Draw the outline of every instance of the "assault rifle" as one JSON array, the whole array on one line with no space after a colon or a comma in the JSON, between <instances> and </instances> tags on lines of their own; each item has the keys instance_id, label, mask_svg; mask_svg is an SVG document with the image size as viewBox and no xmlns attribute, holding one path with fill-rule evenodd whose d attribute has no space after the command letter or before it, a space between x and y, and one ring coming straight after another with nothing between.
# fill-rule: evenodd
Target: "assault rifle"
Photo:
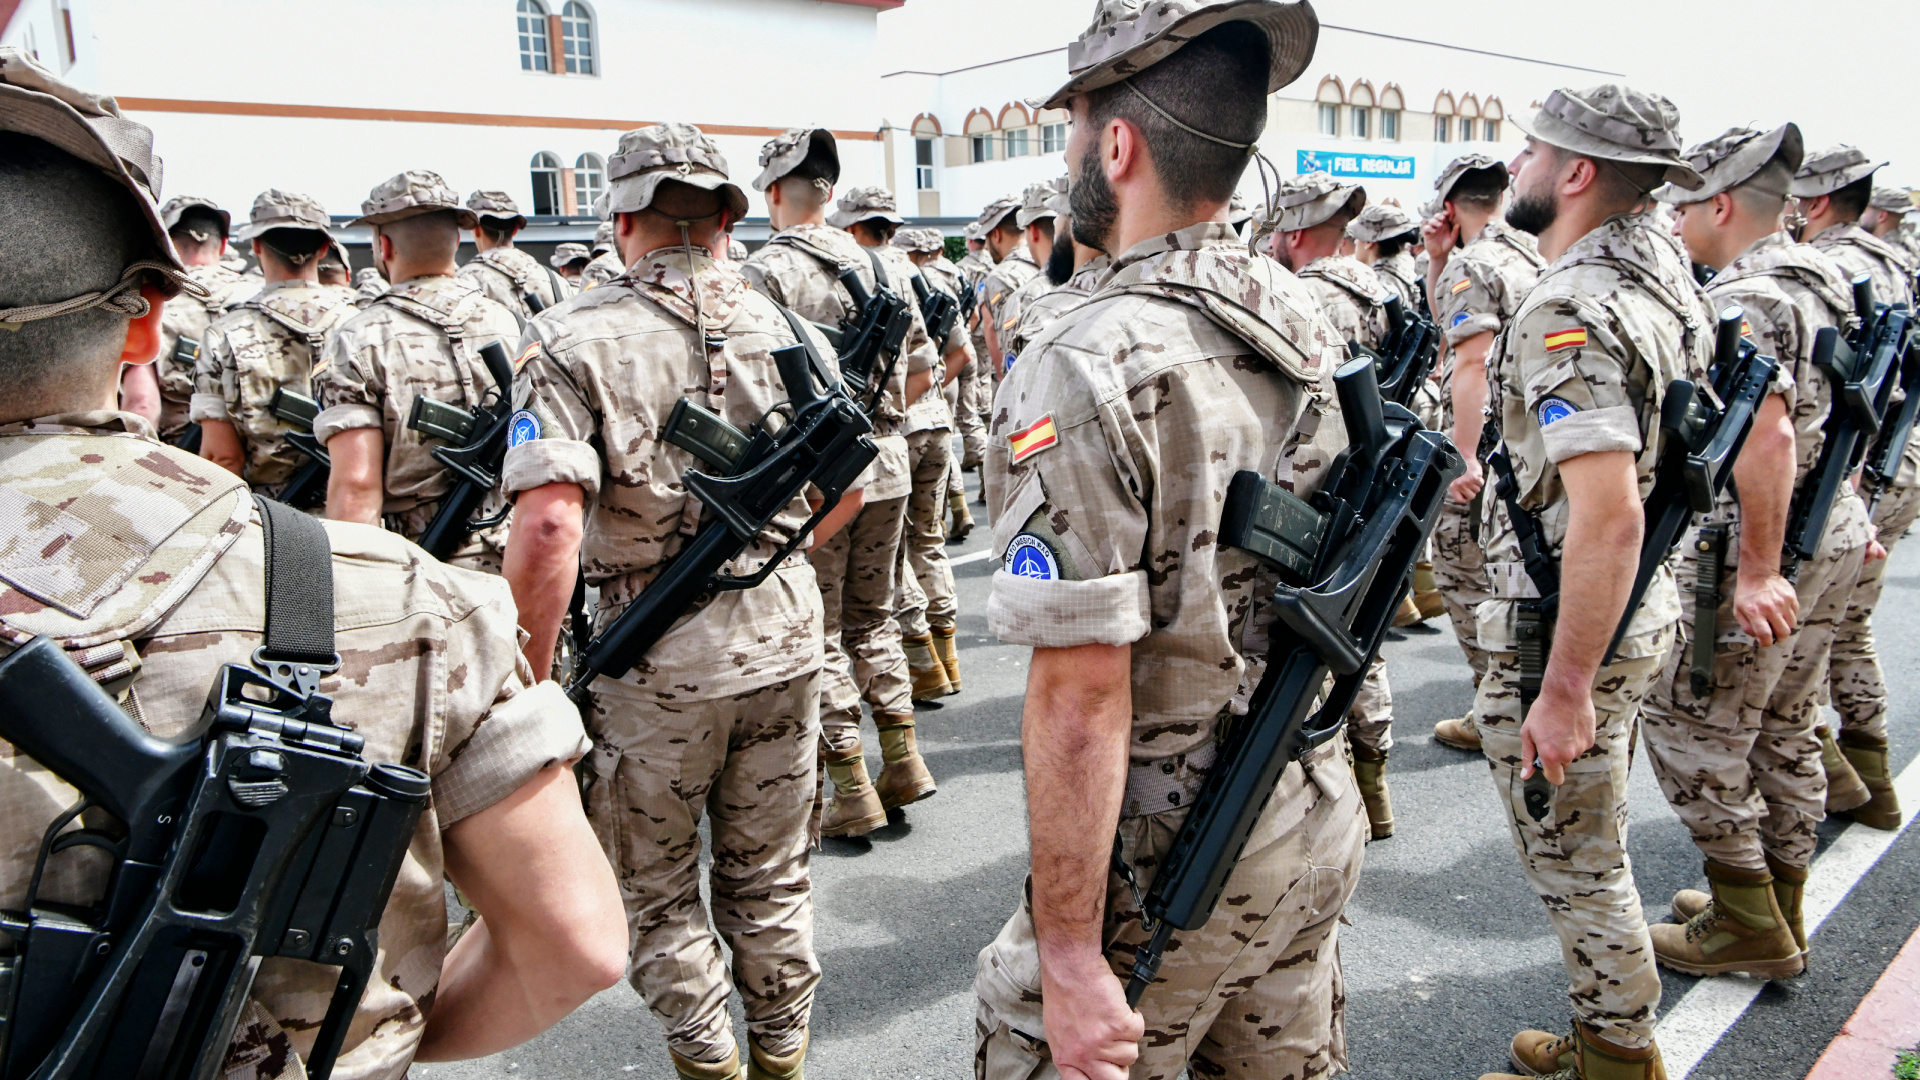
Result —
<instances>
[{"instance_id":1,"label":"assault rifle","mask_svg":"<svg viewBox=\"0 0 1920 1080\"><path fill-rule=\"evenodd\" d=\"M1437 328L1424 312L1409 312L1398 296L1392 296L1384 305L1390 324L1390 334L1379 357L1378 372L1381 394L1385 400L1410 408L1415 397L1433 369L1438 357L1440 336Z\"/></svg>"},{"instance_id":2,"label":"assault rifle","mask_svg":"<svg viewBox=\"0 0 1920 1080\"><path fill-rule=\"evenodd\" d=\"M1267 666L1244 715L1233 722L1231 733L1141 905L1143 926L1153 935L1136 953L1126 997L1134 1005L1153 981L1174 930L1198 930L1211 915L1245 843L1287 765L1336 737L1407 588L1408 577L1436 522L1449 483L1465 470L1461 457L1444 435L1424 430L1410 411L1381 399L1372 361L1362 358L1346 363L1334 376L1350 446L1336 460L1322 491L1305 502L1251 471L1237 473L1230 485L1220 528L1221 542L1247 551L1280 572ZM1337 675L1319 710L1312 710L1330 670Z\"/></svg>"},{"instance_id":3,"label":"assault rifle","mask_svg":"<svg viewBox=\"0 0 1920 1080\"><path fill-rule=\"evenodd\" d=\"M512 366L504 349L495 341L478 350L495 384L490 404L483 403L473 414L430 398L416 398L409 419L409 428L455 445L431 448L431 456L456 476L454 488L443 500L419 540L419 546L438 559L446 559L461 548L474 532L492 527L504 519L508 511L477 521L472 516L499 482L512 408Z\"/></svg>"},{"instance_id":4,"label":"assault rifle","mask_svg":"<svg viewBox=\"0 0 1920 1080\"><path fill-rule=\"evenodd\" d=\"M876 292L869 294L852 266L843 266L836 276L853 301L854 313L837 329L814 324L835 348L845 385L853 396L867 395L861 407L872 416L890 381L913 317L906 301L889 287L879 257L868 251L876 279Z\"/></svg>"},{"instance_id":5,"label":"assault rifle","mask_svg":"<svg viewBox=\"0 0 1920 1080\"><path fill-rule=\"evenodd\" d=\"M178 337L170 359L175 366L184 369L190 376L196 364L201 342L184 336ZM172 444L189 453L198 455L201 447L202 431L198 423L190 422L172 439Z\"/></svg>"},{"instance_id":6,"label":"assault rifle","mask_svg":"<svg viewBox=\"0 0 1920 1080\"><path fill-rule=\"evenodd\" d=\"M1915 425L1916 413L1920 411L1920 336L1912 331L1913 316L1910 312L1908 342L1901 359L1900 384L1904 398L1891 423L1883 426L1865 461L1862 482L1868 494L1867 507L1870 517L1883 493L1891 486L1900 471L1904 454Z\"/></svg>"},{"instance_id":7,"label":"assault rifle","mask_svg":"<svg viewBox=\"0 0 1920 1080\"><path fill-rule=\"evenodd\" d=\"M1789 578L1796 577L1799 563L1817 554L1834 501L1851 474L1862 465L1868 439L1880 431L1895 383L1888 377L1907 346L1910 315L1904 306L1891 308L1874 302L1870 277L1864 274L1852 280L1858 327L1843 340L1835 327L1822 328L1815 336L1813 363L1827 374L1833 388L1833 402L1824 429L1824 439L1819 460L1792 497L1782 561Z\"/></svg>"},{"instance_id":8,"label":"assault rifle","mask_svg":"<svg viewBox=\"0 0 1920 1080\"><path fill-rule=\"evenodd\" d=\"M847 488L876 456L871 421L837 384L816 392L812 372L824 370L804 335L800 344L771 353L790 396L786 413L771 414L748 433L683 398L666 424L665 439L691 452L714 471L710 474L691 469L682 475L688 492L705 507L705 517L692 539L598 636L581 651L566 694L584 709L590 686L598 676L623 677L704 594L755 587L771 575L838 503ZM819 489L824 500L804 524L793 530L757 573L745 577L722 574L721 569L754 542L809 484ZM773 423L775 415L788 419L783 426Z\"/></svg>"},{"instance_id":9,"label":"assault rifle","mask_svg":"<svg viewBox=\"0 0 1920 1080\"><path fill-rule=\"evenodd\" d=\"M930 289L920 274L915 274L911 280L929 336L937 350L944 350L946 342L959 316L959 303L953 296L943 290Z\"/></svg>"},{"instance_id":10,"label":"assault rifle","mask_svg":"<svg viewBox=\"0 0 1920 1080\"><path fill-rule=\"evenodd\" d=\"M305 1064L307 1076L327 1080L377 958L377 928L431 786L427 776L411 768L363 760L364 738L331 722L331 700L317 693L320 672L333 669L276 649L275 598L295 589L323 599L324 639L298 632L299 641L332 649L332 579L290 574L277 589L269 572L268 638L251 667L229 663L217 675L196 732L176 741L152 737L49 638L35 638L0 662L0 737L80 791L81 800L47 827L22 911L0 912L0 925L17 950L0 963L0 1076L8 1080L206 1080L218 1076L262 957L287 957L342 969ZM38 897L49 856L81 845L105 851L113 864L105 895L94 905L58 904ZM275 532L299 534L302 514L261 501L272 553ZM95 817L103 811L118 823L110 830Z\"/></svg>"},{"instance_id":11,"label":"assault rifle","mask_svg":"<svg viewBox=\"0 0 1920 1080\"><path fill-rule=\"evenodd\" d=\"M276 391L268 407L274 416L292 429L285 436L285 441L308 459L280 489L278 501L299 509L306 509L324 501L330 474L330 456L313 435L312 426L318 412L317 403L311 398L280 386Z\"/></svg>"}]
</instances>

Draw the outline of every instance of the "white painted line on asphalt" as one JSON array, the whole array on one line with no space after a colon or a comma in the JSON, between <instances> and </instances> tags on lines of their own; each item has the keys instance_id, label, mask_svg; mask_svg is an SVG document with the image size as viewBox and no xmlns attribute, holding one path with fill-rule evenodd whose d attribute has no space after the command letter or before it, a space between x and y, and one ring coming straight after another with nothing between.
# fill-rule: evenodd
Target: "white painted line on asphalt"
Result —
<instances>
[{"instance_id":1,"label":"white painted line on asphalt","mask_svg":"<svg viewBox=\"0 0 1920 1080\"><path fill-rule=\"evenodd\" d=\"M992 557L992 550L981 550L949 559L949 566L959 566L984 561Z\"/></svg>"},{"instance_id":2,"label":"white painted line on asphalt","mask_svg":"<svg viewBox=\"0 0 1920 1080\"><path fill-rule=\"evenodd\" d=\"M1704 978L1657 1023L1656 1034L1668 1075L1676 1080L1685 1080L1756 999L1765 983L1742 977ZM1902 830L1889 833L1854 823L1813 863L1803 901L1803 921L1811 936L1910 825L1920 807L1920 760L1914 761L1896 778L1895 785L1903 811Z\"/></svg>"}]
</instances>

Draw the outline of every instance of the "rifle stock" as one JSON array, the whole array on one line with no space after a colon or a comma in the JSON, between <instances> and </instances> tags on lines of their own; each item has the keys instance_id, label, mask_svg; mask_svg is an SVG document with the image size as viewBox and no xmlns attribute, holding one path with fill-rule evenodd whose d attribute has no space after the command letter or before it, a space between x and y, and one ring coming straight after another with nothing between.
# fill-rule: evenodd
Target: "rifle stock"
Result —
<instances>
[{"instance_id":1,"label":"rifle stock","mask_svg":"<svg viewBox=\"0 0 1920 1080\"><path fill-rule=\"evenodd\" d=\"M278 500L296 508L305 509L324 501L330 474L330 457L312 433L312 424L318 413L317 403L305 396L281 386L276 391L268 407L274 416L290 428L285 437L286 443L308 458L280 489Z\"/></svg>"}]
</instances>

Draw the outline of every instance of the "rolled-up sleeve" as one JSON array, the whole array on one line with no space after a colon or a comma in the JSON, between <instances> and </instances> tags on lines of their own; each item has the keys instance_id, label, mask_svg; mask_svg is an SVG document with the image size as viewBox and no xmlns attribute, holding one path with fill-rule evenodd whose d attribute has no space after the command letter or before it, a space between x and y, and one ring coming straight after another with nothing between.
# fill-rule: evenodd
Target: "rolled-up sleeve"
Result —
<instances>
[{"instance_id":1,"label":"rolled-up sleeve","mask_svg":"<svg viewBox=\"0 0 1920 1080\"><path fill-rule=\"evenodd\" d=\"M467 816L496 804L547 767L577 760L591 748L578 713L557 682L545 681L499 702L454 751L447 767L434 777L432 790L438 822L443 830Z\"/></svg>"},{"instance_id":2,"label":"rolled-up sleeve","mask_svg":"<svg viewBox=\"0 0 1920 1080\"><path fill-rule=\"evenodd\" d=\"M1090 644L1126 645L1144 638L1151 628L1150 601L1146 571L1137 570L1090 580L1038 580L997 570L993 576L987 617L992 633L1008 644L1047 648L1064 648Z\"/></svg>"}]
</instances>

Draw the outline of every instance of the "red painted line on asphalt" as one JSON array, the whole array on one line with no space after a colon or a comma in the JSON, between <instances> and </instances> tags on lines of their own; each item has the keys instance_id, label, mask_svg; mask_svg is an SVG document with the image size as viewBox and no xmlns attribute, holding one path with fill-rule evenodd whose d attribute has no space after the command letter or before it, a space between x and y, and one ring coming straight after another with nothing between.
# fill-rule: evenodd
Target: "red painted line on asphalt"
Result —
<instances>
[{"instance_id":1,"label":"red painted line on asphalt","mask_svg":"<svg viewBox=\"0 0 1920 1080\"><path fill-rule=\"evenodd\" d=\"M1889 1076L1899 1051L1920 1045L1920 1011L1914 1004L1920 997L1920 930L1916 931L1897 955L1808 1075L1805 1080L1852 1080Z\"/></svg>"}]
</instances>

